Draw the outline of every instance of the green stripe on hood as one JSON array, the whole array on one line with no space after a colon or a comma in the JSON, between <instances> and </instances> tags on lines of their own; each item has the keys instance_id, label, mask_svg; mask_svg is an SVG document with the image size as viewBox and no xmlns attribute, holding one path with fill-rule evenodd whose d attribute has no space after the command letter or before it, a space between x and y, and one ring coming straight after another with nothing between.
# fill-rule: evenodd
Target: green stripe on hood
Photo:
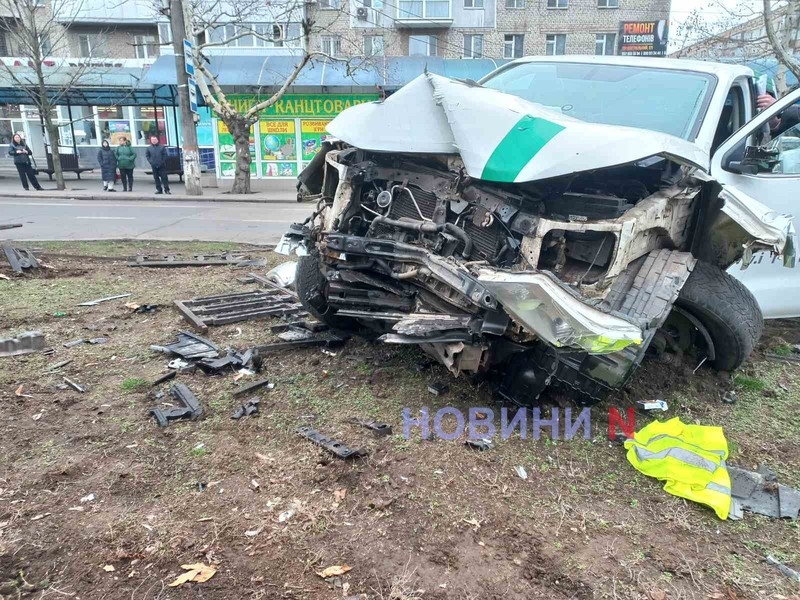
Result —
<instances>
[{"instance_id":1,"label":"green stripe on hood","mask_svg":"<svg viewBox=\"0 0 800 600\"><path fill-rule=\"evenodd\" d=\"M483 169L481 179L500 182L513 182L520 172L541 149L556 135L565 127L542 118L536 118L526 114L511 128L494 150Z\"/></svg>"}]
</instances>

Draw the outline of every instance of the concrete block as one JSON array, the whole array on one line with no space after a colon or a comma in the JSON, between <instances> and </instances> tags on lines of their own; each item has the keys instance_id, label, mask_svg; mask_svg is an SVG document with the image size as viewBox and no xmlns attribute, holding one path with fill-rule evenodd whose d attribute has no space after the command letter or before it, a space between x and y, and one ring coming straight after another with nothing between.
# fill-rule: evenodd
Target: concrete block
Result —
<instances>
[{"instance_id":1,"label":"concrete block","mask_svg":"<svg viewBox=\"0 0 800 600\"><path fill-rule=\"evenodd\" d=\"M0 357L20 355L36 352L42 350L45 345L44 335L40 332L25 332L14 338L0 339Z\"/></svg>"}]
</instances>

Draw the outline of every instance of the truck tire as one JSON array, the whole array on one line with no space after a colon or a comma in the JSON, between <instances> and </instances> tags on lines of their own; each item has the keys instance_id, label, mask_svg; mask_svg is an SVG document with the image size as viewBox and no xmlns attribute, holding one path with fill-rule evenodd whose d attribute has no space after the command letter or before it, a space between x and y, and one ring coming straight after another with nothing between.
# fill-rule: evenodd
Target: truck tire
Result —
<instances>
[{"instance_id":1,"label":"truck tire","mask_svg":"<svg viewBox=\"0 0 800 600\"><path fill-rule=\"evenodd\" d=\"M680 292L676 304L698 319L707 330L714 345L715 358L712 364L717 370L732 371L739 367L751 353L761 335L763 328L763 315L754 296L741 282L713 265L698 261Z\"/></svg>"},{"instance_id":2,"label":"truck tire","mask_svg":"<svg viewBox=\"0 0 800 600\"><path fill-rule=\"evenodd\" d=\"M321 262L318 255L314 254L299 257L296 270L295 287L303 307L314 317L334 329L355 333L359 331L360 327L357 320L349 317L343 317L336 315L334 310L328 305L326 293L327 281L323 275Z\"/></svg>"}]
</instances>

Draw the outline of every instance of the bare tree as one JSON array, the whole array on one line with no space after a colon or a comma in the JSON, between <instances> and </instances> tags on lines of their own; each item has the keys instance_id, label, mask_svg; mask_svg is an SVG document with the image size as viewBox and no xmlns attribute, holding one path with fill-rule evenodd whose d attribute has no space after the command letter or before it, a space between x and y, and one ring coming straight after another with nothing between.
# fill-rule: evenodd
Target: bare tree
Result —
<instances>
[{"instance_id":1,"label":"bare tree","mask_svg":"<svg viewBox=\"0 0 800 600\"><path fill-rule=\"evenodd\" d=\"M198 86L205 102L225 124L234 140L236 163L232 193L246 194L251 192L250 171L252 160L250 149L250 130L258 122L260 113L276 103L294 83L303 69L315 58L338 60L329 53L311 49L312 34L321 31L306 14L304 0L287 0L265 3L261 0L195 0L186 11L190 13L186 20L190 36L194 43L194 60ZM282 83L266 99L255 101L251 106L243 107L229 100L211 69L208 55L210 50L244 38L261 41L265 46L280 45L289 49L296 62L290 73L281 73ZM348 18L347 12L340 12L339 18ZM264 61L264 70L268 68L269 56ZM348 64L348 70L351 63L346 59L338 59Z\"/></svg>"},{"instance_id":2,"label":"bare tree","mask_svg":"<svg viewBox=\"0 0 800 600\"><path fill-rule=\"evenodd\" d=\"M800 60L796 53L800 45L800 0L763 0L758 4L742 0L732 8L721 0L713 0L708 7L694 10L678 28L677 32L680 48L674 55L681 57L694 57L745 62L768 58L776 58L778 65L778 90L783 92L783 75L787 70L800 80Z\"/></svg>"},{"instance_id":3,"label":"bare tree","mask_svg":"<svg viewBox=\"0 0 800 600\"><path fill-rule=\"evenodd\" d=\"M9 52L18 60L11 63L0 62L0 67L17 88L25 93L31 105L36 107L43 121L53 162L53 171L58 189L66 189L59 154L59 125L52 112L73 89L81 85L90 70L96 74L96 67L92 66L91 57L78 60L65 60L71 54L68 33L70 25L80 13L81 3L74 0L50 0L46 3L36 0L0 0L0 31L4 32L9 43Z\"/></svg>"}]
</instances>

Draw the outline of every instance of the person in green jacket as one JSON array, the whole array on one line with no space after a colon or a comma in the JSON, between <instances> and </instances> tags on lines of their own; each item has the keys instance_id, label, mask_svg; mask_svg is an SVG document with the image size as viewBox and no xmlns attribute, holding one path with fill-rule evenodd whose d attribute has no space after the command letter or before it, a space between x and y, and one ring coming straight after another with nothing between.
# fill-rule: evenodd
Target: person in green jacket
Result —
<instances>
[{"instance_id":1,"label":"person in green jacket","mask_svg":"<svg viewBox=\"0 0 800 600\"><path fill-rule=\"evenodd\" d=\"M120 145L115 149L115 153L123 187L123 191L133 191L133 171L135 167L136 154L128 139L123 137L120 141Z\"/></svg>"}]
</instances>

